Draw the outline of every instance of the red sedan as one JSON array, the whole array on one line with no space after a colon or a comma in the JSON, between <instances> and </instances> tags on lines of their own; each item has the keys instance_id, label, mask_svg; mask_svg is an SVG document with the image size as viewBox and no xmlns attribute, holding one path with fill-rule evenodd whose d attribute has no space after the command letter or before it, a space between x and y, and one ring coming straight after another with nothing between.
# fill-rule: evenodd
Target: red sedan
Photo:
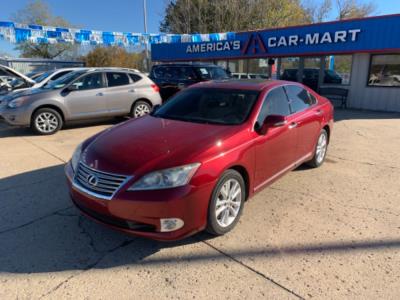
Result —
<instances>
[{"instance_id":1,"label":"red sedan","mask_svg":"<svg viewBox=\"0 0 400 300\"><path fill-rule=\"evenodd\" d=\"M205 229L215 235L225 234L237 224L243 210L244 201L289 171L304 163L318 168L324 161L333 125L333 108L329 101L301 84L281 81L262 81L254 82L232 81L197 83L175 95L172 99L149 115L122 123L97 134L81 144L66 167L66 174L73 202L83 213L99 222L127 233L162 240L174 240L183 238Z\"/></svg>"}]
</instances>

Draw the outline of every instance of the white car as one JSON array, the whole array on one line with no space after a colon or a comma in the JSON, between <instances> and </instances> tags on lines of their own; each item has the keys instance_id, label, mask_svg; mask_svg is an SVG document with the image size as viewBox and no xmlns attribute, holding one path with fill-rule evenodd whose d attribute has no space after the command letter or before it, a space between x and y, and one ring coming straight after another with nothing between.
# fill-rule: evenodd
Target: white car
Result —
<instances>
[{"instance_id":1,"label":"white car","mask_svg":"<svg viewBox=\"0 0 400 300\"><path fill-rule=\"evenodd\" d=\"M32 79L21 73L20 73L13 69L9 67L2 65L0 65L0 76L5 77L7 77L7 83L2 84L0 87L0 95L5 94L13 90L19 89L28 88L32 87L36 82ZM13 78L12 82L9 78Z\"/></svg>"}]
</instances>

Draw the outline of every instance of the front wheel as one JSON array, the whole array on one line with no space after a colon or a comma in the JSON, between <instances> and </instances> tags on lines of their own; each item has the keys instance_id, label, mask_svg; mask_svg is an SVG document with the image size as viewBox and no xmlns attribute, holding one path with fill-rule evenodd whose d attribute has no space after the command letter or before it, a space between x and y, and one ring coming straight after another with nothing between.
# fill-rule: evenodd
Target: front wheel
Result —
<instances>
[{"instance_id":1,"label":"front wheel","mask_svg":"<svg viewBox=\"0 0 400 300\"><path fill-rule=\"evenodd\" d=\"M323 163L325 159L328 145L328 135L326 130L322 129L319 136L317 141L313 159L312 160L308 162L308 165L315 168L320 167Z\"/></svg>"},{"instance_id":2,"label":"front wheel","mask_svg":"<svg viewBox=\"0 0 400 300\"><path fill-rule=\"evenodd\" d=\"M144 101L140 100L138 101L136 101L132 109L131 113L131 117L136 118L141 117L150 113L152 109L150 104Z\"/></svg>"},{"instance_id":3,"label":"front wheel","mask_svg":"<svg viewBox=\"0 0 400 300\"><path fill-rule=\"evenodd\" d=\"M43 108L36 111L33 116L31 123L31 127L33 131L41 135L50 135L55 133L62 128L63 121L61 116L56 110L49 108Z\"/></svg>"},{"instance_id":4,"label":"front wheel","mask_svg":"<svg viewBox=\"0 0 400 300\"><path fill-rule=\"evenodd\" d=\"M236 170L227 170L222 175L213 191L209 206L208 217L207 231L214 235L222 235L232 230L237 223L241 215L245 199L245 184L242 176Z\"/></svg>"}]
</instances>

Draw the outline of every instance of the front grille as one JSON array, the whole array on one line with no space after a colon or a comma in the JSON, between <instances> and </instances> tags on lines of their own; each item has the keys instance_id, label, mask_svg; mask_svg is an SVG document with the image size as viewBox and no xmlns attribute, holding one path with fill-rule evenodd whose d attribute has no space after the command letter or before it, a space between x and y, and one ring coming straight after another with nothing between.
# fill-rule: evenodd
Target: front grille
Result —
<instances>
[{"instance_id":1,"label":"front grille","mask_svg":"<svg viewBox=\"0 0 400 300\"><path fill-rule=\"evenodd\" d=\"M113 174L93 169L84 164L85 163L80 162L77 169L74 181L76 186L77 185L87 191L94 194L94 196L104 199L110 200L112 197L124 183L128 180L129 176Z\"/></svg>"}]
</instances>

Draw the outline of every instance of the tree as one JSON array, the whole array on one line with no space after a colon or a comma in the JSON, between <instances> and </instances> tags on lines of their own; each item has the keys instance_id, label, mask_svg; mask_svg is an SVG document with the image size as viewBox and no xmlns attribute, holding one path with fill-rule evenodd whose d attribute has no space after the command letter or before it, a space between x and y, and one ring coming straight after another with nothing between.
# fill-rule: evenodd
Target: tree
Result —
<instances>
[{"instance_id":1,"label":"tree","mask_svg":"<svg viewBox=\"0 0 400 300\"><path fill-rule=\"evenodd\" d=\"M160 25L160 31L170 33L208 33L217 32L240 31L268 28L287 26L308 23L307 14L301 4L300 0L226 0L222 1L206 0L170 0L166 7L164 18Z\"/></svg>"},{"instance_id":2,"label":"tree","mask_svg":"<svg viewBox=\"0 0 400 300\"><path fill-rule=\"evenodd\" d=\"M336 5L338 12L338 19L340 20L352 18L359 18L369 16L376 11L376 7L374 3L373 2L361 3L357 0L336 0Z\"/></svg>"},{"instance_id":3,"label":"tree","mask_svg":"<svg viewBox=\"0 0 400 300\"><path fill-rule=\"evenodd\" d=\"M303 7L306 13L309 23L319 23L327 20L332 9L332 1L330 0L324 0L320 1L312 0L308 0L303 3Z\"/></svg>"},{"instance_id":4,"label":"tree","mask_svg":"<svg viewBox=\"0 0 400 300\"><path fill-rule=\"evenodd\" d=\"M60 16L53 16L47 3L41 0L31 0L26 6L26 7L19 10L10 18L15 22L27 24L34 24L46 26L71 27L71 24ZM20 56L25 57L35 57L52 59L58 57L68 57L73 56L76 46L69 44L35 44L28 41L17 45L16 49L21 52Z\"/></svg>"},{"instance_id":5,"label":"tree","mask_svg":"<svg viewBox=\"0 0 400 300\"><path fill-rule=\"evenodd\" d=\"M127 51L123 48L116 46L107 47L103 47L99 46L89 52L86 56L82 57L83 61L85 61L87 67L121 67L139 69L141 70L144 69L144 63L145 53L142 52L138 53L131 53Z\"/></svg>"}]
</instances>

